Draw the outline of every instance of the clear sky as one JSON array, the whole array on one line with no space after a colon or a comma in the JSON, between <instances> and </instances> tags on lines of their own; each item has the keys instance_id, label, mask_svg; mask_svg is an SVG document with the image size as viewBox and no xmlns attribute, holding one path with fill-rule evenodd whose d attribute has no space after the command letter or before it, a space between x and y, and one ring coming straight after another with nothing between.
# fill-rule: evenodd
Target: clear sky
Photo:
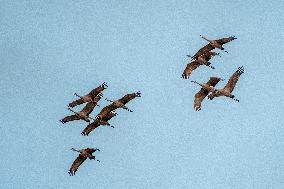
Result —
<instances>
[{"instance_id":1,"label":"clear sky","mask_svg":"<svg viewBox=\"0 0 284 189\"><path fill-rule=\"evenodd\" d=\"M87 188L142 188L241 189L284 189L284 148L283 107L284 33L283 1L223 1L187 0L123 1L111 0L65 1L49 0L28 1L18 0L0 1L0 71L1 75L0 106L1 121L0 130L0 176L0 188L6 189ZM133 113L122 110L117 111L119 115L110 121L116 128L99 128L88 137L80 136L86 124L80 121L63 125L58 120L69 114L66 105L74 99L74 92L84 94L105 81L110 87L103 93L106 98L117 99L125 94L140 90L143 97L128 103ZM194 95L200 88L189 81L192 80L206 82L210 76L218 76L228 79L238 66L244 66L245 72L241 77L234 91L235 96L240 99L240 103L224 98L217 98L212 101L204 100L201 112L195 112L193 108ZM201 68L194 72L190 80L185 80L180 78L188 60L186 54L193 54L207 42L198 37L201 33L211 39L235 35L238 39L224 46L229 53L221 53L222 57L214 57L211 62L216 69ZM86 161L73 178L68 175L68 169L77 155L70 148L98 147L102 151L95 154L102 162ZM221 88L226 84L227 80L216 85ZM101 101L99 105L107 105L107 101ZM95 116L100 108L91 113Z\"/></svg>"}]
</instances>

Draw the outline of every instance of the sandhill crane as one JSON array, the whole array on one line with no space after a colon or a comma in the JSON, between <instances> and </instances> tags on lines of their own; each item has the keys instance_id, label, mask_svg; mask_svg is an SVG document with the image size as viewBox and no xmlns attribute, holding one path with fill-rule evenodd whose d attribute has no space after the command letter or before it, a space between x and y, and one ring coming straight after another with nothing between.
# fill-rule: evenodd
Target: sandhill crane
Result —
<instances>
[{"instance_id":1,"label":"sandhill crane","mask_svg":"<svg viewBox=\"0 0 284 189\"><path fill-rule=\"evenodd\" d=\"M206 52L210 51L216 48L221 49L219 50L224 50L223 45L236 39L238 39L234 36L232 36L227 38L223 38L215 40L210 40L205 37L201 35L200 35L202 38L209 42L210 43L200 49L192 58L192 59L196 59L200 56ZM225 51L225 52L229 53L226 51Z\"/></svg>"},{"instance_id":2,"label":"sandhill crane","mask_svg":"<svg viewBox=\"0 0 284 189\"><path fill-rule=\"evenodd\" d=\"M228 97L238 102L240 101L234 97L236 96L232 94L232 92L234 89L242 73L243 75L244 71L243 65L242 67L239 67L237 71L235 71L233 75L230 78L228 82L224 88L222 89L217 89L211 93L208 97L211 101L214 97L224 96Z\"/></svg>"},{"instance_id":3,"label":"sandhill crane","mask_svg":"<svg viewBox=\"0 0 284 189\"><path fill-rule=\"evenodd\" d=\"M116 113L112 111L113 112L111 112L101 119L98 119L90 124L83 130L81 134L85 136L88 136L91 132L97 128L102 125L105 126L109 126L113 128L115 127L111 125L108 122L110 119L118 115L116 114L118 113Z\"/></svg>"},{"instance_id":4,"label":"sandhill crane","mask_svg":"<svg viewBox=\"0 0 284 189\"><path fill-rule=\"evenodd\" d=\"M88 158L91 160L95 160L99 162L100 162L100 160L96 160L95 156L91 155L96 151L100 151L99 149L95 148L89 148L78 150L77 150L73 148L70 149L76 152L80 153L78 157L75 160L71 166L71 167L68 172L70 176L76 175L75 174L81 164Z\"/></svg>"},{"instance_id":5,"label":"sandhill crane","mask_svg":"<svg viewBox=\"0 0 284 189\"><path fill-rule=\"evenodd\" d=\"M127 94L118 100L121 102L125 105L126 104L132 100L137 97L141 97L141 93L139 90L138 92Z\"/></svg>"},{"instance_id":6,"label":"sandhill crane","mask_svg":"<svg viewBox=\"0 0 284 189\"><path fill-rule=\"evenodd\" d=\"M67 116L64 118L60 120L63 124L67 122L73 121L76 120L83 120L87 122L90 122L90 119L94 120L96 120L88 115L92 112L96 105L96 103L90 102L79 112L76 112L70 108L67 109L74 113L73 115Z\"/></svg>"},{"instance_id":7,"label":"sandhill crane","mask_svg":"<svg viewBox=\"0 0 284 189\"><path fill-rule=\"evenodd\" d=\"M121 108L122 108L128 111L133 112L132 110L131 110L127 107L124 105L126 104L130 101L137 97L141 97L141 92L138 92L134 93L128 94L119 99L114 101L107 99L105 100L112 102L111 104L103 108L100 113L96 116L97 119L101 119L107 115L110 112L116 109Z\"/></svg>"},{"instance_id":8,"label":"sandhill crane","mask_svg":"<svg viewBox=\"0 0 284 189\"><path fill-rule=\"evenodd\" d=\"M209 61L213 56L219 55L219 53L214 52L210 51L209 52L205 52L204 54L200 56L195 60L190 63L187 64L186 68L185 68L183 73L182 76L183 79L188 79L194 70L198 68L199 66L204 65L209 67L213 69L215 69L211 64ZM188 56L190 57L191 56L187 55Z\"/></svg>"},{"instance_id":9,"label":"sandhill crane","mask_svg":"<svg viewBox=\"0 0 284 189\"><path fill-rule=\"evenodd\" d=\"M112 102L113 105L118 108L122 108L130 112L134 112L131 110L126 106L125 106L124 102L123 104L120 100L115 100L113 101L106 98L105 100L111 102Z\"/></svg>"},{"instance_id":10,"label":"sandhill crane","mask_svg":"<svg viewBox=\"0 0 284 189\"><path fill-rule=\"evenodd\" d=\"M101 92L107 88L108 87L106 83L105 82L99 86L98 87L94 89L86 95L82 96L81 96L76 93L74 95L80 98L68 104L68 106L72 108L78 105L88 102L93 102L95 101L95 97L98 95L102 97L103 96Z\"/></svg>"},{"instance_id":11,"label":"sandhill crane","mask_svg":"<svg viewBox=\"0 0 284 189\"><path fill-rule=\"evenodd\" d=\"M224 80L218 77L210 77L209 81L206 83L202 84L195 81L190 81L197 84L201 86L202 87L199 92L198 91L195 95L194 106L194 108L196 111L200 111L201 109L201 104L203 100L210 92L214 92L215 91L214 87L217 85L220 80Z\"/></svg>"}]
</instances>

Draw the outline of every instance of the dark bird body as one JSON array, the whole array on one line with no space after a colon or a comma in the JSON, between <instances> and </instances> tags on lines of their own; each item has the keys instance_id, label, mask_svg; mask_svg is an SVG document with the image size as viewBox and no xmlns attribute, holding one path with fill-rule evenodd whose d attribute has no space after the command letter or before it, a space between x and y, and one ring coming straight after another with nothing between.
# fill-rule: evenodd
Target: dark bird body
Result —
<instances>
[{"instance_id":1,"label":"dark bird body","mask_svg":"<svg viewBox=\"0 0 284 189\"><path fill-rule=\"evenodd\" d=\"M71 166L71 167L68 172L70 176L76 175L75 174L82 163L88 158L91 160L95 160L96 159L95 156L91 155L96 151L99 151L99 149L89 148L84 149L80 150L77 150L73 148L71 150L75 151L80 153L78 157L75 160ZM98 159L97 161L99 161Z\"/></svg>"},{"instance_id":2,"label":"dark bird body","mask_svg":"<svg viewBox=\"0 0 284 189\"><path fill-rule=\"evenodd\" d=\"M129 108L125 106L127 103L137 97L141 97L141 93L139 92L134 93L128 94L117 100L113 101L106 99L108 101L112 102L111 104L103 108L100 113L96 116L97 119L101 119L109 114L110 112L115 110L119 108L122 108L131 112L133 111L129 109Z\"/></svg>"},{"instance_id":3,"label":"dark bird body","mask_svg":"<svg viewBox=\"0 0 284 189\"><path fill-rule=\"evenodd\" d=\"M113 112L111 112L104 117L101 118L103 119L97 119L86 127L82 132L81 134L85 136L88 136L91 132L97 128L102 125L105 126L111 126L108 122L109 120L117 115L117 113Z\"/></svg>"},{"instance_id":4,"label":"dark bird body","mask_svg":"<svg viewBox=\"0 0 284 189\"><path fill-rule=\"evenodd\" d=\"M228 82L224 88L222 89L217 89L208 96L209 99L211 100L216 97L225 96L230 98L234 100L239 102L239 100L237 99L235 99L235 95L232 94L233 91L241 75L242 74L244 73L244 69L243 67L239 67L237 71L235 71L233 75L230 78Z\"/></svg>"},{"instance_id":5,"label":"dark bird body","mask_svg":"<svg viewBox=\"0 0 284 189\"><path fill-rule=\"evenodd\" d=\"M80 98L70 103L69 104L68 106L73 108L74 107L81 104L88 102L92 102L96 101L95 97L98 97L96 96L101 95L102 98L102 94L101 92L107 88L107 87L106 83L103 83L103 84L94 89L86 95L83 96L79 96L79 95L75 93L75 95L79 97Z\"/></svg>"},{"instance_id":6,"label":"dark bird body","mask_svg":"<svg viewBox=\"0 0 284 189\"><path fill-rule=\"evenodd\" d=\"M64 123L76 120L83 120L87 122L90 122L89 118L90 120L91 118L89 116L90 114L96 106L97 104L93 102L89 102L80 112L76 112L69 108L69 110L75 113L75 114L68 116L65 117L61 120L60 120L64 125ZM102 97L97 97L100 98Z\"/></svg>"},{"instance_id":7,"label":"dark bird body","mask_svg":"<svg viewBox=\"0 0 284 189\"><path fill-rule=\"evenodd\" d=\"M207 51L209 52L206 52L202 55L198 57L197 58L196 60L192 61L193 62L187 64L186 68L185 68L183 73L182 76L183 79L188 79L194 70L198 68L200 66L204 65L209 67L213 69L215 69L216 68L212 67L210 62L209 62L212 57L216 55L220 55L219 54L211 51Z\"/></svg>"},{"instance_id":8,"label":"dark bird body","mask_svg":"<svg viewBox=\"0 0 284 189\"><path fill-rule=\"evenodd\" d=\"M193 59L197 59L197 58L205 53L210 51L216 48L221 49L219 50L224 50L223 45L236 39L237 39L236 37L232 36L227 38L223 38L215 40L210 40L205 37L201 36L204 39L209 42L208 44L203 47L199 50L198 51L192 58Z\"/></svg>"},{"instance_id":9,"label":"dark bird body","mask_svg":"<svg viewBox=\"0 0 284 189\"><path fill-rule=\"evenodd\" d=\"M209 93L214 91L214 87L218 84L218 82L223 79L216 77L210 77L209 81L207 83L203 84L198 83L195 81L191 81L195 83L196 83L202 87L199 92L198 91L195 95L194 105L194 108L196 111L200 111L201 109L201 104L203 100Z\"/></svg>"}]
</instances>

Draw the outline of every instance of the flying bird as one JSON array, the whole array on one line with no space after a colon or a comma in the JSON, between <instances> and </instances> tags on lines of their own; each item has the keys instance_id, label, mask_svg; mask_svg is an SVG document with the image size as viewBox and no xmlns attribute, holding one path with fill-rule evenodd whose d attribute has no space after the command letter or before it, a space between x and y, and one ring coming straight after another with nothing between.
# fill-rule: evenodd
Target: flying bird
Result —
<instances>
[{"instance_id":1,"label":"flying bird","mask_svg":"<svg viewBox=\"0 0 284 189\"><path fill-rule=\"evenodd\" d=\"M224 50L224 49L223 45L236 39L238 39L234 36L232 36L227 38L223 38L215 40L210 40L205 37L201 35L200 34L201 38L202 38L209 42L206 46L202 47L192 58L192 59L196 59L200 56L204 54L206 52L208 52L216 48L221 49L219 50ZM226 51L225 51L225 52L229 53Z\"/></svg>"},{"instance_id":2,"label":"flying bird","mask_svg":"<svg viewBox=\"0 0 284 189\"><path fill-rule=\"evenodd\" d=\"M105 126L109 126L113 128L115 127L111 125L108 122L110 119L118 115L114 112L110 112L110 113L106 115L106 116L101 119L98 119L91 123L83 130L81 134L85 136L88 136L91 132L97 128L102 125Z\"/></svg>"},{"instance_id":3,"label":"flying bird","mask_svg":"<svg viewBox=\"0 0 284 189\"><path fill-rule=\"evenodd\" d=\"M235 71L233 75L230 78L228 82L224 88L222 89L217 89L211 93L208 97L211 101L214 97L224 96L228 97L238 102L240 101L234 97L236 96L232 94L233 91L241 75L242 74L244 73L244 69L243 66L241 67L239 67L237 71Z\"/></svg>"},{"instance_id":4,"label":"flying bird","mask_svg":"<svg viewBox=\"0 0 284 189\"><path fill-rule=\"evenodd\" d=\"M209 67L213 69L215 69L211 64L209 61L213 56L219 55L219 53L214 52L210 51L209 52L205 52L204 54L200 56L195 60L190 63L187 64L186 68L185 68L183 73L182 76L183 79L188 79L194 70L198 68L199 66L204 65ZM188 56L190 57L191 56L187 55Z\"/></svg>"},{"instance_id":5,"label":"flying bird","mask_svg":"<svg viewBox=\"0 0 284 189\"><path fill-rule=\"evenodd\" d=\"M134 112L128 108L125 104L126 104L130 101L137 97L141 97L141 93L139 92L137 92L135 93L128 94L119 99L114 101L107 99L105 100L112 102L111 104L103 108L100 113L96 116L97 119L101 119L107 115L110 112L116 109L121 108L131 112Z\"/></svg>"},{"instance_id":6,"label":"flying bird","mask_svg":"<svg viewBox=\"0 0 284 189\"><path fill-rule=\"evenodd\" d=\"M129 102L137 97L141 97L141 92L139 91L137 92L128 94L124 96L117 101L119 101L125 105Z\"/></svg>"},{"instance_id":7,"label":"flying bird","mask_svg":"<svg viewBox=\"0 0 284 189\"><path fill-rule=\"evenodd\" d=\"M104 81L104 83L97 87L87 94L83 96L81 96L76 93L74 95L80 98L68 104L68 106L72 108L78 105L88 102L95 102L95 97L99 95L100 96L102 97L103 96L101 92L107 88L108 87L106 83Z\"/></svg>"},{"instance_id":8,"label":"flying bird","mask_svg":"<svg viewBox=\"0 0 284 189\"><path fill-rule=\"evenodd\" d=\"M197 111L200 111L201 109L201 104L203 100L209 93L214 91L215 90L214 88L218 83L220 80L224 80L218 77L210 77L209 81L206 83L202 84L195 81L190 81L197 84L201 86L202 87L199 92L198 91L195 95L194 105L194 109Z\"/></svg>"},{"instance_id":9,"label":"flying bird","mask_svg":"<svg viewBox=\"0 0 284 189\"><path fill-rule=\"evenodd\" d=\"M67 116L60 120L60 123L61 121L64 125L64 123L76 120L83 120L87 122L90 122L90 119L95 120L95 119L89 116L90 114L96 106L96 103L92 102L89 102L80 112L76 112L70 108L67 109L74 113L73 115ZM100 96L99 98L101 98Z\"/></svg>"},{"instance_id":10,"label":"flying bird","mask_svg":"<svg viewBox=\"0 0 284 189\"><path fill-rule=\"evenodd\" d=\"M100 151L99 149L95 148L89 148L78 150L77 150L73 148L70 149L76 152L79 152L80 153L78 157L75 160L71 166L71 167L68 172L70 176L76 175L75 174L82 163L88 158L91 160L95 160L99 162L101 161L97 160L96 160L95 156L91 155L96 151Z\"/></svg>"}]
</instances>

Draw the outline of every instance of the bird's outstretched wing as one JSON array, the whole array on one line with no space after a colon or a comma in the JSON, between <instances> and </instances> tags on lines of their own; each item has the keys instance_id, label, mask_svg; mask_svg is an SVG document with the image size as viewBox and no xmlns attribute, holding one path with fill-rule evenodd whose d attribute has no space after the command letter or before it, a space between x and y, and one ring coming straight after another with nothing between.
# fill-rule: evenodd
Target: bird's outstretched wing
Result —
<instances>
[{"instance_id":1,"label":"bird's outstretched wing","mask_svg":"<svg viewBox=\"0 0 284 189\"><path fill-rule=\"evenodd\" d=\"M93 122L88 125L87 126L81 133L82 135L87 136L94 130L100 126L99 121L97 120Z\"/></svg>"},{"instance_id":2,"label":"bird's outstretched wing","mask_svg":"<svg viewBox=\"0 0 284 189\"><path fill-rule=\"evenodd\" d=\"M72 108L78 105L85 103L83 100L84 99L78 98L80 99L75 100L68 104L68 106Z\"/></svg>"},{"instance_id":3,"label":"bird's outstretched wing","mask_svg":"<svg viewBox=\"0 0 284 189\"><path fill-rule=\"evenodd\" d=\"M195 94L194 107L195 110L197 111L201 110L201 104L203 100L209 93L209 91L204 89L205 88L201 88L200 91ZM209 81L206 83L210 86L211 86L215 87L217 84L221 79L222 78L214 77L210 77Z\"/></svg>"},{"instance_id":4,"label":"bird's outstretched wing","mask_svg":"<svg viewBox=\"0 0 284 189\"><path fill-rule=\"evenodd\" d=\"M141 93L139 92L134 93L128 94L119 99L119 101L125 105L126 104L132 100L137 97L141 97Z\"/></svg>"},{"instance_id":5,"label":"bird's outstretched wing","mask_svg":"<svg viewBox=\"0 0 284 189\"><path fill-rule=\"evenodd\" d=\"M96 106L98 104L95 102L88 102L86 105L81 111L83 113L87 116L91 113Z\"/></svg>"},{"instance_id":6,"label":"bird's outstretched wing","mask_svg":"<svg viewBox=\"0 0 284 189\"><path fill-rule=\"evenodd\" d=\"M191 58L193 59L197 59L197 58L205 53L210 51L214 49L214 47L212 45L208 44L206 45L197 51L197 53Z\"/></svg>"},{"instance_id":7,"label":"bird's outstretched wing","mask_svg":"<svg viewBox=\"0 0 284 189\"><path fill-rule=\"evenodd\" d=\"M217 39L219 40L215 40L218 44L222 45L232 41L235 39L238 39L233 36L230 36L232 37Z\"/></svg>"},{"instance_id":8,"label":"bird's outstretched wing","mask_svg":"<svg viewBox=\"0 0 284 189\"><path fill-rule=\"evenodd\" d=\"M182 78L187 79L189 78L193 70L197 69L201 64L199 62L195 61L192 62L187 64L187 65L182 75Z\"/></svg>"},{"instance_id":9,"label":"bird's outstretched wing","mask_svg":"<svg viewBox=\"0 0 284 189\"><path fill-rule=\"evenodd\" d=\"M104 82L103 84L94 89L86 95L84 96L87 97L87 96L94 100L94 98L100 94L105 88L106 90L106 86L107 86ZM77 99L68 104L68 106L72 108L78 105L80 105L86 102L82 99L80 98L78 99Z\"/></svg>"},{"instance_id":10,"label":"bird's outstretched wing","mask_svg":"<svg viewBox=\"0 0 284 189\"><path fill-rule=\"evenodd\" d=\"M76 172L80 166L87 158L81 155L79 155L75 160L71 166L71 169L70 167L68 174L69 172L70 177L71 176L75 175Z\"/></svg>"},{"instance_id":11,"label":"bird's outstretched wing","mask_svg":"<svg viewBox=\"0 0 284 189\"><path fill-rule=\"evenodd\" d=\"M104 90L105 90L107 86L104 82L103 84L94 89L90 92L87 94L93 99L94 98L100 93Z\"/></svg>"},{"instance_id":12,"label":"bird's outstretched wing","mask_svg":"<svg viewBox=\"0 0 284 189\"><path fill-rule=\"evenodd\" d=\"M81 133L82 135L87 136L94 130L100 126L101 125L99 120L97 120L88 125L87 126ZM106 115L106 116L102 118L102 121L108 122L111 118L117 115L116 113L112 112L110 112L110 113Z\"/></svg>"},{"instance_id":13,"label":"bird's outstretched wing","mask_svg":"<svg viewBox=\"0 0 284 189\"><path fill-rule=\"evenodd\" d=\"M59 120L63 123L65 123L76 120L80 120L80 117L76 115L72 115L64 117L62 120Z\"/></svg>"},{"instance_id":14,"label":"bird's outstretched wing","mask_svg":"<svg viewBox=\"0 0 284 189\"><path fill-rule=\"evenodd\" d=\"M237 71L235 71L233 75L230 78L228 82L224 88L222 89L231 93L234 89L234 86L235 88L237 82L239 79L241 74L244 73L244 69L243 67L239 67Z\"/></svg>"}]
</instances>

